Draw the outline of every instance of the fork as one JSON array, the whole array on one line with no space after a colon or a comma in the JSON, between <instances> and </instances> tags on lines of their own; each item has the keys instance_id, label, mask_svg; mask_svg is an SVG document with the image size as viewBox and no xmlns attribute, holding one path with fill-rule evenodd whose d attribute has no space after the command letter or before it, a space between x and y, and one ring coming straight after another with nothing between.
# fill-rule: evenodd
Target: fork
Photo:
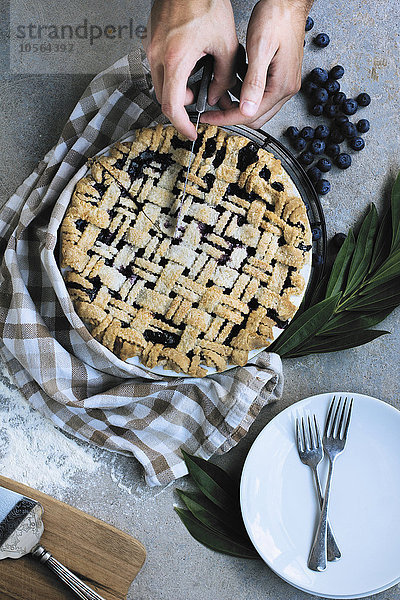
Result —
<instances>
[{"instance_id":1,"label":"fork","mask_svg":"<svg viewBox=\"0 0 400 600\"><path fill-rule=\"evenodd\" d=\"M309 415L307 419L308 427L308 431L302 416L301 421L301 426L299 419L296 419L296 433L298 453L302 463L310 467L313 473L320 509L322 509L323 503L323 499L317 467L323 458L323 452L321 436L315 414L314 413L312 421ZM342 556L334 537L329 522L327 524L327 557L329 561L333 561L337 560Z\"/></svg>"},{"instance_id":2,"label":"fork","mask_svg":"<svg viewBox=\"0 0 400 600\"><path fill-rule=\"evenodd\" d=\"M327 521L328 507L334 462L336 458L344 449L346 443L353 403L353 398L349 401L346 397L343 402L341 396L338 401L333 396L329 409L326 422L323 439L323 446L329 460L329 467L326 487L323 504L318 526L308 560L308 567L313 570L318 571L323 571L326 567L327 541Z\"/></svg>"}]
</instances>

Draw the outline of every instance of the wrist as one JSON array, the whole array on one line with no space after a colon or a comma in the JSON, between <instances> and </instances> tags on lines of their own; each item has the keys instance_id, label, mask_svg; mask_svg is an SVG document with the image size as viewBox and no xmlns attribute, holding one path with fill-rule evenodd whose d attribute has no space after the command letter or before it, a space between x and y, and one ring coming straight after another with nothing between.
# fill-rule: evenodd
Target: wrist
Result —
<instances>
[{"instance_id":1,"label":"wrist","mask_svg":"<svg viewBox=\"0 0 400 600\"><path fill-rule=\"evenodd\" d=\"M279 9L286 13L295 13L302 17L303 17L305 21L313 4L314 0L260 0L254 5L265 5L271 8L274 6Z\"/></svg>"}]
</instances>

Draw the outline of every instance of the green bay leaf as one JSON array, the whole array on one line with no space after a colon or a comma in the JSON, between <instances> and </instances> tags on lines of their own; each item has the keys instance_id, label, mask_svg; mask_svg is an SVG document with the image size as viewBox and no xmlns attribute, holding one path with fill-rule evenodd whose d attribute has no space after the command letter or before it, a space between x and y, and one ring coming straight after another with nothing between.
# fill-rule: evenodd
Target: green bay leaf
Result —
<instances>
[{"instance_id":1,"label":"green bay leaf","mask_svg":"<svg viewBox=\"0 0 400 600\"><path fill-rule=\"evenodd\" d=\"M338 303L340 294L327 298L306 310L298 317L293 320L286 329L270 347L271 351L276 352L283 358L304 344L308 340L314 336L319 330L329 319L333 313Z\"/></svg>"},{"instance_id":2,"label":"green bay leaf","mask_svg":"<svg viewBox=\"0 0 400 600\"><path fill-rule=\"evenodd\" d=\"M221 510L213 504L202 494L190 492L186 492L177 488L176 492L186 507L192 514L197 519L212 530L228 536L246 545L252 546L245 529L241 515L236 512L234 516L229 512Z\"/></svg>"},{"instance_id":3,"label":"green bay leaf","mask_svg":"<svg viewBox=\"0 0 400 600\"><path fill-rule=\"evenodd\" d=\"M175 506L175 510L191 535L198 541L207 547L218 552L242 558L255 559L259 559L259 556L254 548L251 549L229 537L219 533L215 532L194 517L189 510L182 509Z\"/></svg>"},{"instance_id":4,"label":"green bay leaf","mask_svg":"<svg viewBox=\"0 0 400 600\"><path fill-rule=\"evenodd\" d=\"M375 330L367 330L363 331L350 332L346 335L332 336L318 336L296 352L288 355L287 358L297 358L311 354L328 353L352 348L363 345L370 342L383 335L391 333L387 331Z\"/></svg>"},{"instance_id":5,"label":"green bay leaf","mask_svg":"<svg viewBox=\"0 0 400 600\"><path fill-rule=\"evenodd\" d=\"M374 246L374 242L378 225L378 217L375 205L371 204L370 208L362 223L357 237L352 259L350 264L346 287L344 293L346 295L355 290L362 281L368 272L371 262Z\"/></svg>"},{"instance_id":6,"label":"green bay leaf","mask_svg":"<svg viewBox=\"0 0 400 600\"><path fill-rule=\"evenodd\" d=\"M350 229L348 234L344 242L337 255L331 270L331 274L329 279L325 296L327 298L336 294L343 290L347 275L348 270L355 246L355 238L352 230Z\"/></svg>"},{"instance_id":7,"label":"green bay leaf","mask_svg":"<svg viewBox=\"0 0 400 600\"><path fill-rule=\"evenodd\" d=\"M392 230L392 237L391 250L392 252L400 247L400 172L396 179L392 188L391 199Z\"/></svg>"},{"instance_id":8,"label":"green bay leaf","mask_svg":"<svg viewBox=\"0 0 400 600\"><path fill-rule=\"evenodd\" d=\"M326 336L336 336L341 334L345 335L349 330L353 331L363 330L375 326L384 320L389 315L391 311L382 311L375 314L367 314L369 315L361 314L356 312L346 311L332 317L328 323L320 329L319 334Z\"/></svg>"},{"instance_id":9,"label":"green bay leaf","mask_svg":"<svg viewBox=\"0 0 400 600\"><path fill-rule=\"evenodd\" d=\"M376 237L370 265L369 274L373 274L389 256L392 236L391 210L388 208L381 219Z\"/></svg>"},{"instance_id":10,"label":"green bay leaf","mask_svg":"<svg viewBox=\"0 0 400 600\"><path fill-rule=\"evenodd\" d=\"M238 511L238 487L225 471L216 465L199 457L190 455L183 450L181 450L187 467L190 474L199 488L208 499L221 508L232 510L235 506Z\"/></svg>"}]
</instances>

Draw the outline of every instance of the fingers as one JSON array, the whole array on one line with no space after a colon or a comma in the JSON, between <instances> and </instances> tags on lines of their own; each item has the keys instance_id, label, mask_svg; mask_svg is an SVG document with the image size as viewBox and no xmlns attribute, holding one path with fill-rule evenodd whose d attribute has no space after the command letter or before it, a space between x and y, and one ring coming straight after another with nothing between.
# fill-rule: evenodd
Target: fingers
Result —
<instances>
[{"instance_id":1,"label":"fingers","mask_svg":"<svg viewBox=\"0 0 400 600\"><path fill-rule=\"evenodd\" d=\"M186 56L184 60L180 52L172 56L166 56L164 63L164 75L162 91L162 100L161 105L163 113L168 117L173 125L184 135L193 140L196 139L196 130L187 113L185 106L188 100L193 100L193 94L187 87L187 81L191 71L197 59Z\"/></svg>"},{"instance_id":2,"label":"fingers","mask_svg":"<svg viewBox=\"0 0 400 600\"><path fill-rule=\"evenodd\" d=\"M236 81L235 68L236 56L238 48L238 42L236 37L234 38L229 46L221 50L217 49L213 50L214 60L214 75L209 87L208 96L208 102L210 106L215 105L221 97Z\"/></svg>"},{"instance_id":3,"label":"fingers","mask_svg":"<svg viewBox=\"0 0 400 600\"><path fill-rule=\"evenodd\" d=\"M257 44L253 44L248 48L249 62L247 72L243 82L240 98L240 112L246 118L255 116L259 110L261 103L263 99L266 86L268 68L273 56L271 48L268 53L264 54L263 44Z\"/></svg>"}]
</instances>

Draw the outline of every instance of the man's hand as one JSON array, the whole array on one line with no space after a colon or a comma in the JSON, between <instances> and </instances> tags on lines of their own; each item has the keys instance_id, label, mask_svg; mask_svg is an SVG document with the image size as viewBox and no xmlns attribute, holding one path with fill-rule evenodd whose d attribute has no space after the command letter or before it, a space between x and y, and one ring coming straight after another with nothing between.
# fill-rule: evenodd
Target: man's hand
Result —
<instances>
[{"instance_id":1,"label":"man's hand","mask_svg":"<svg viewBox=\"0 0 400 600\"><path fill-rule=\"evenodd\" d=\"M240 95L240 103L231 101L227 93L219 101L220 111L203 113L201 122L220 125L245 124L254 128L259 128L267 121L299 90L301 83L301 70L306 17L312 2L308 0L261 0L254 8L248 25L246 47L248 58L248 67Z\"/></svg>"},{"instance_id":2,"label":"man's hand","mask_svg":"<svg viewBox=\"0 0 400 600\"><path fill-rule=\"evenodd\" d=\"M187 81L196 62L204 55L211 54L214 58L214 78L209 86L208 103L213 106L234 82L234 66L238 45L232 9L230 0L155 0L147 27L150 33L149 41L144 45L150 65L156 95L164 113L181 133L192 139L196 139L196 131L188 116L184 106L194 102L193 92L187 87Z\"/></svg>"}]
</instances>

